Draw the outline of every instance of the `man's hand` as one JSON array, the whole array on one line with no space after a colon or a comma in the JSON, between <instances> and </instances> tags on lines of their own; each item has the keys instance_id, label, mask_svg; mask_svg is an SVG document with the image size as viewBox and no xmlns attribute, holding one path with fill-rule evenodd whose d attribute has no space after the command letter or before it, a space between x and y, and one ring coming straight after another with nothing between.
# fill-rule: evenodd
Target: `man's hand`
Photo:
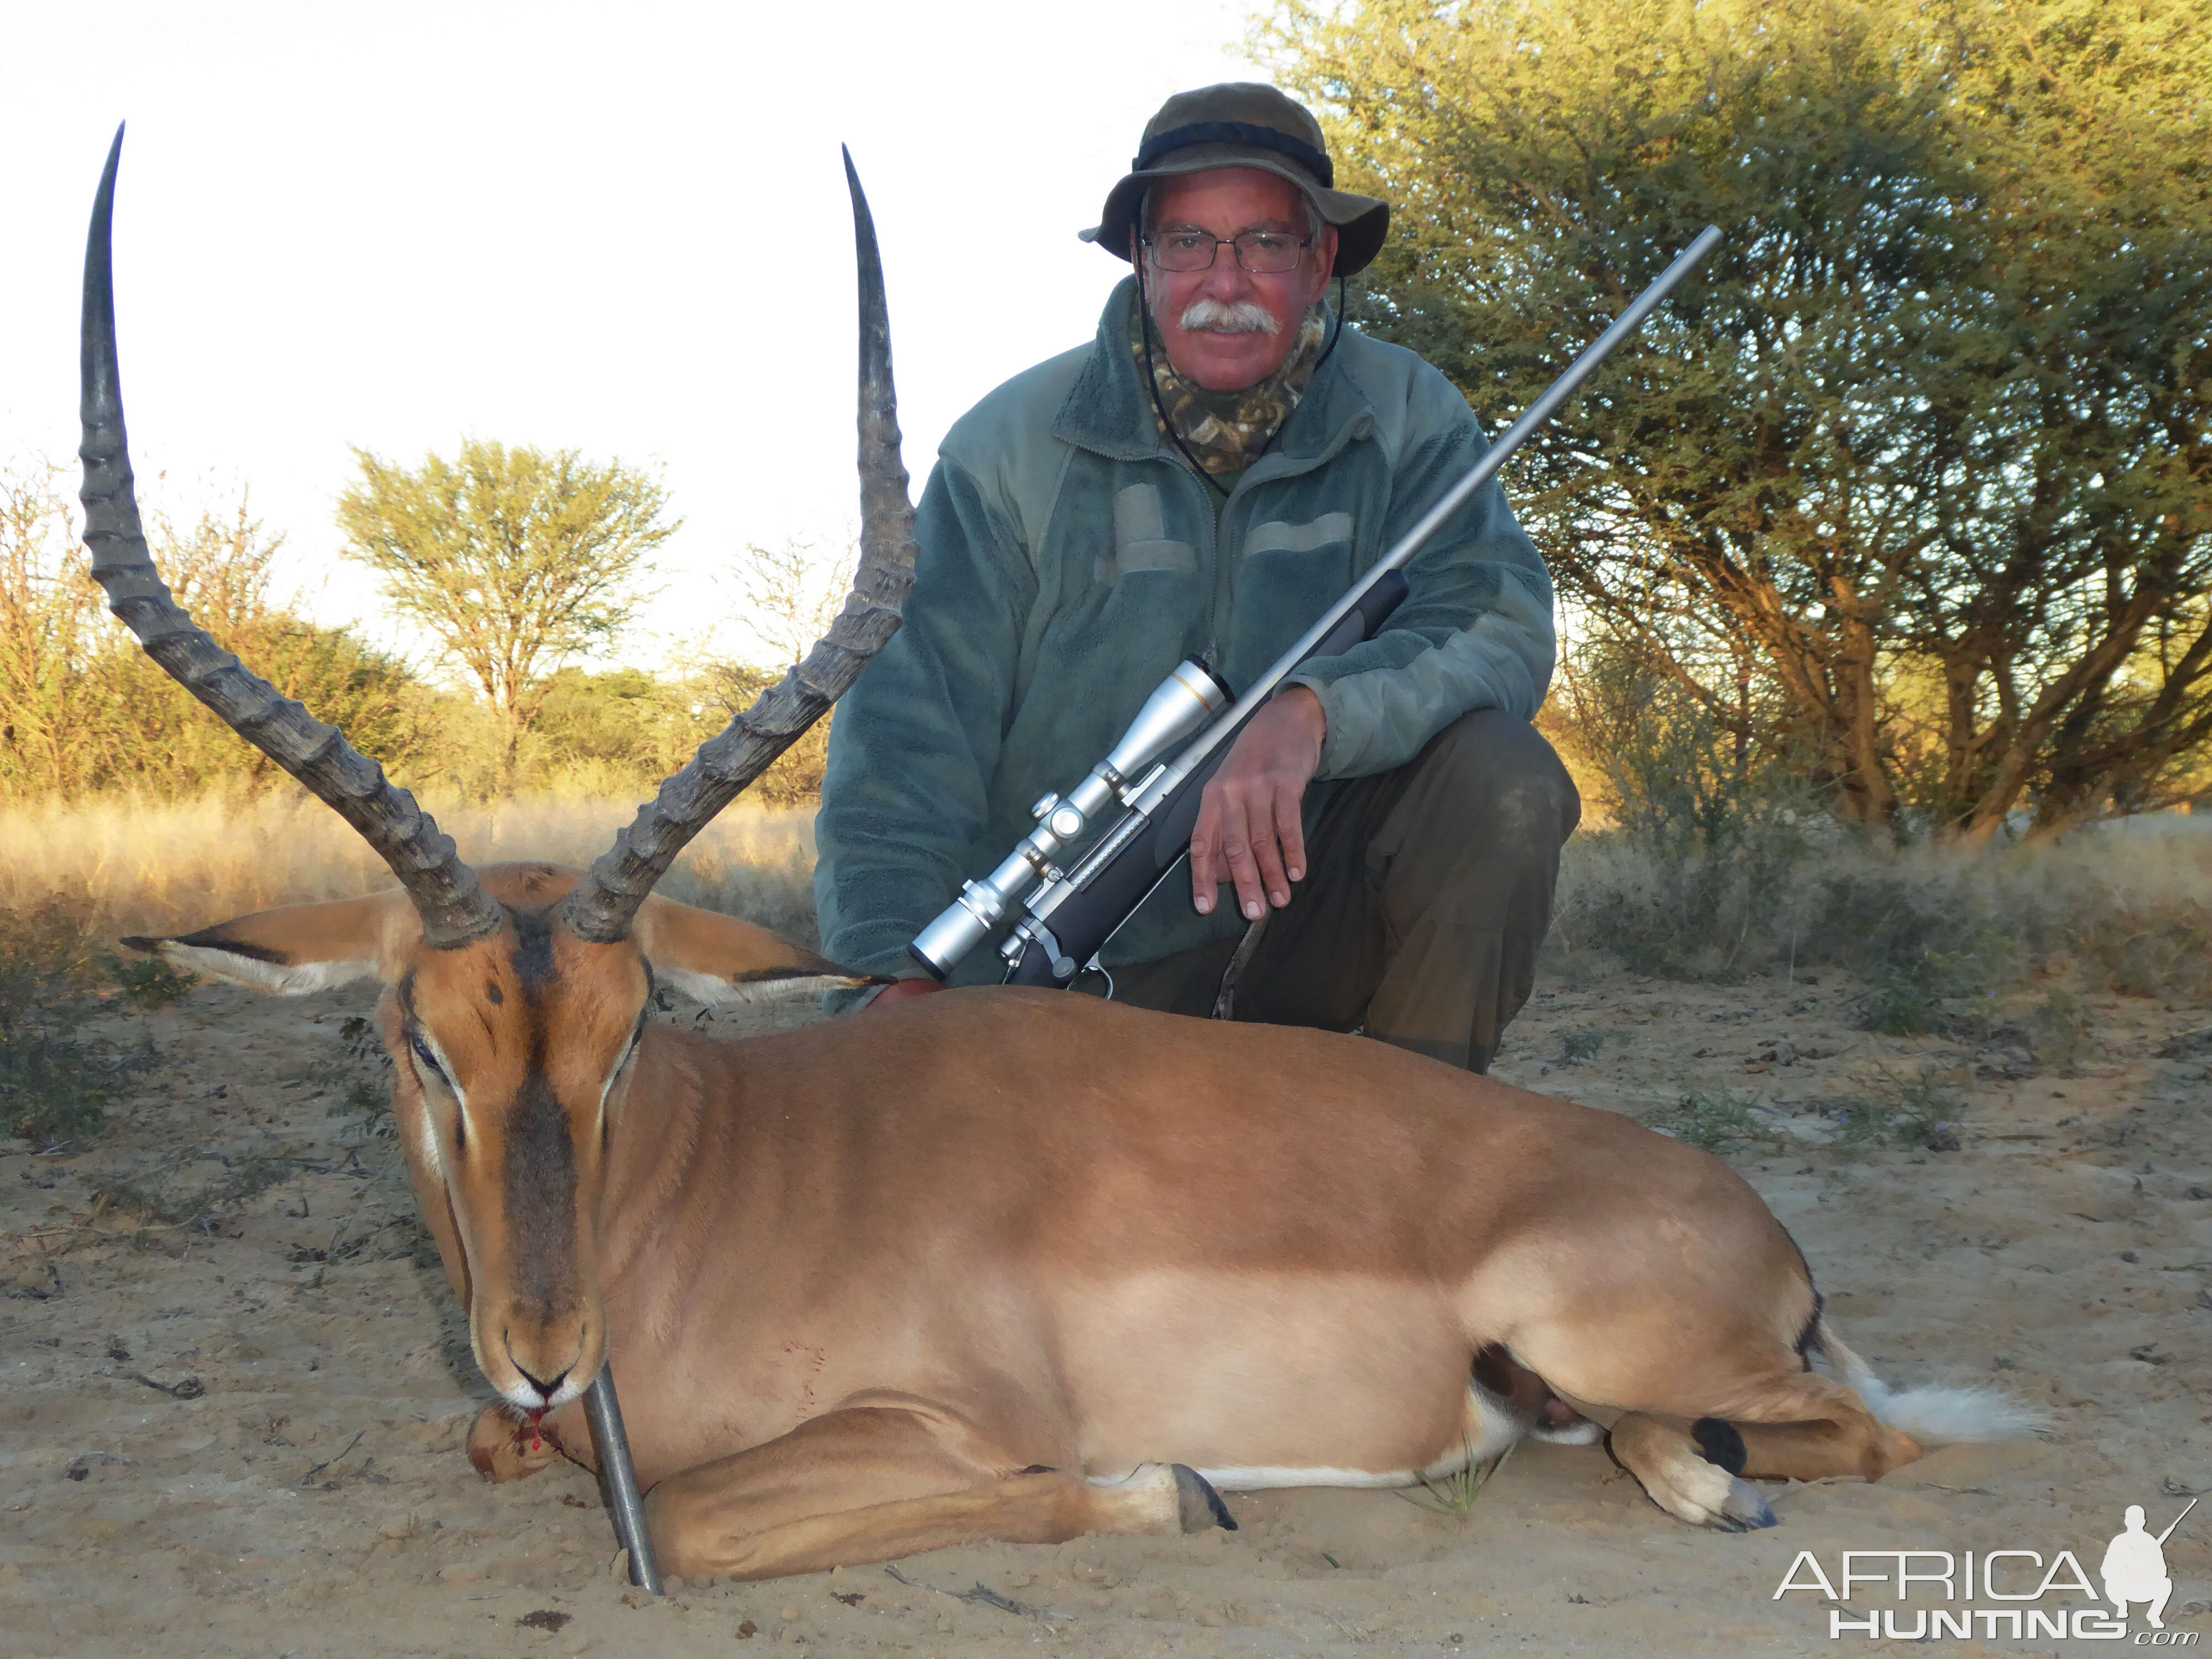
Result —
<instances>
[{"instance_id":1,"label":"man's hand","mask_svg":"<svg viewBox=\"0 0 2212 1659\"><path fill-rule=\"evenodd\" d=\"M1189 849L1195 908L1201 915L1212 912L1218 884L1233 880L1243 916L1257 920L1269 902L1279 908L1289 902L1290 887L1306 873L1301 808L1304 793L1320 763L1327 722L1319 697L1309 688L1296 684L1277 696L1249 721L1204 792Z\"/></svg>"}]
</instances>

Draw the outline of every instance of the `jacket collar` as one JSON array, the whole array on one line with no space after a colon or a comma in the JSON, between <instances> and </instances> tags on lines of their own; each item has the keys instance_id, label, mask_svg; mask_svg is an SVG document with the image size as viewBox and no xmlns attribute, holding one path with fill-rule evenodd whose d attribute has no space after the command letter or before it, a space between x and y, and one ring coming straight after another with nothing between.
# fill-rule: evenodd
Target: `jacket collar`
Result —
<instances>
[{"instance_id":1,"label":"jacket collar","mask_svg":"<svg viewBox=\"0 0 2212 1659\"><path fill-rule=\"evenodd\" d=\"M1091 351L1052 424L1053 436L1111 459L1130 461L1166 458L1185 465L1163 437L1127 341L1127 321L1137 284L1131 276L1116 283L1103 308ZM1316 372L1304 397L1253 471L1275 477L1306 470L1340 447L1351 425L1371 409L1370 400L1346 366L1341 340Z\"/></svg>"}]
</instances>

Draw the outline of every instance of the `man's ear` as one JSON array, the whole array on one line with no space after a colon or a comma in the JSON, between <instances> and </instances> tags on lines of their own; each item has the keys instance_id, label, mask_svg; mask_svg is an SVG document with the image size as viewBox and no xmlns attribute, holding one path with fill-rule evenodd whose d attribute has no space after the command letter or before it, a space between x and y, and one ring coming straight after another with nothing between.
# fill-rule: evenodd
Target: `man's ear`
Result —
<instances>
[{"instance_id":1,"label":"man's ear","mask_svg":"<svg viewBox=\"0 0 2212 1659\"><path fill-rule=\"evenodd\" d=\"M709 1007L766 1001L884 982L880 977L852 974L750 923L654 896L644 900L633 927L633 936L659 978Z\"/></svg>"},{"instance_id":2,"label":"man's ear","mask_svg":"<svg viewBox=\"0 0 2212 1659\"><path fill-rule=\"evenodd\" d=\"M419 936L420 922L404 894L397 890L359 899L285 907L240 917L186 935L160 938L133 936L121 939L125 947L158 956L179 970L265 993L292 996L315 992L379 972L380 965L395 955L399 935L411 923Z\"/></svg>"}]
</instances>

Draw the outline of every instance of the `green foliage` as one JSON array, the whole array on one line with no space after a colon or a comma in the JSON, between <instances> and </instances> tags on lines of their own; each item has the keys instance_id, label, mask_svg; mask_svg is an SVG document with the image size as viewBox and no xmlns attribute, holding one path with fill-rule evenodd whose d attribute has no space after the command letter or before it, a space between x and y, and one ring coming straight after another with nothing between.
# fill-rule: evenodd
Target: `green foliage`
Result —
<instances>
[{"instance_id":1,"label":"green foliage","mask_svg":"<svg viewBox=\"0 0 2212 1659\"><path fill-rule=\"evenodd\" d=\"M1860 1017L1863 1029L1889 1036L1924 1036L1954 1030L1964 1017L1947 1012L1946 1000L1982 997L2016 978L2021 952L2017 939L1986 930L1976 935L1966 950L1940 951L1923 945L1873 963L1877 985L1862 1001Z\"/></svg>"},{"instance_id":2,"label":"green foliage","mask_svg":"<svg viewBox=\"0 0 2212 1659\"><path fill-rule=\"evenodd\" d=\"M0 471L0 794L73 796L122 788L162 799L239 787L255 791L283 782L283 775L152 662L123 627L107 617L55 474ZM392 765L403 766L423 754L428 733L414 677L400 664L345 633L304 622L272 594L271 564L281 542L264 534L243 499L228 515L204 514L186 532L156 513L149 520L149 538L168 586L203 627L276 687Z\"/></svg>"},{"instance_id":3,"label":"green foliage","mask_svg":"<svg viewBox=\"0 0 2212 1659\"><path fill-rule=\"evenodd\" d=\"M80 906L53 900L40 905L0 910L0 1133L16 1137L40 1149L82 1144L97 1136L106 1124L106 1103L153 1060L150 1048L131 1048L84 1031L102 1006L90 990L93 957L86 914Z\"/></svg>"},{"instance_id":4,"label":"green foliage","mask_svg":"<svg viewBox=\"0 0 2212 1659\"><path fill-rule=\"evenodd\" d=\"M2079 996L2064 989L2054 988L2029 1015L2028 1025L2033 1052L2038 1063L2063 1075L2075 1076L2082 1062L2094 1054L2098 1048L2090 1012Z\"/></svg>"},{"instance_id":5,"label":"green foliage","mask_svg":"<svg viewBox=\"0 0 2212 1659\"><path fill-rule=\"evenodd\" d=\"M178 1000L198 982L196 975L176 969L157 956L126 959L111 952L102 954L102 969L131 1006L142 1012L155 1012Z\"/></svg>"},{"instance_id":6,"label":"green foliage","mask_svg":"<svg viewBox=\"0 0 2212 1659\"><path fill-rule=\"evenodd\" d=\"M204 515L187 531L155 513L148 526L155 556L176 596L219 642L409 786L483 800L532 791L596 795L647 793L781 675L718 658L679 663L659 675L629 669L595 674L559 660L585 639L601 640L631 609L644 551L675 527L648 523L621 546L596 545L599 587L563 566L562 580L533 586L514 571L538 557L558 565L568 556L552 526L509 558L491 562L524 589L508 627L472 616L473 638L506 640L519 666L493 671L514 705L434 685L348 632L307 623L276 594L272 572L281 540L265 534L242 499L233 512ZM0 470L0 796L25 799L126 792L149 799L292 789L283 773L163 672L106 611L53 469ZM740 567L745 616L758 638L802 650L836 606L824 596L844 567L823 550L802 546L777 555L750 549ZM806 732L749 793L774 805L817 799L827 744L827 721ZM572 465L573 493L634 520L660 505L657 487L635 475ZM532 452L499 452L510 473L522 473ZM562 456L534 460L556 474ZM572 599L574 615L545 614Z\"/></svg>"},{"instance_id":7,"label":"green foliage","mask_svg":"<svg viewBox=\"0 0 2212 1659\"><path fill-rule=\"evenodd\" d=\"M1774 1144L1779 1137L1752 1115L1755 1097L1722 1089L1683 1095L1675 1105L1647 1115L1644 1121L1650 1127L1707 1152L1719 1153L1735 1146L1757 1143Z\"/></svg>"},{"instance_id":8,"label":"green foliage","mask_svg":"<svg viewBox=\"0 0 2212 1659\"><path fill-rule=\"evenodd\" d=\"M1788 769L1718 726L1708 708L1634 641L1601 635L1563 665L1560 738L1595 764L1597 799L1591 804L1612 819L1614 842L1633 851L1635 878L1601 887L1579 884L1568 927L1576 942L1600 945L1635 970L1727 980L1741 976L1759 951L1753 936L1759 920L1784 903L1826 828L1825 815Z\"/></svg>"},{"instance_id":9,"label":"green foliage","mask_svg":"<svg viewBox=\"0 0 2212 1659\"><path fill-rule=\"evenodd\" d=\"M1568 596L1596 624L1638 643L1720 730L1812 780L1826 804L1884 835L1933 827L1986 838L2025 810L2045 830L2167 799L2212 720L2212 15L2199 0L1371 0L1344 9L1285 0L1261 36L1285 79L1323 104L1344 184L1394 201L1393 239L1374 266L1359 320L1437 362L1494 424L1520 410L1704 223L1721 225L1726 246L1516 460L1510 493Z\"/></svg>"},{"instance_id":10,"label":"green foliage","mask_svg":"<svg viewBox=\"0 0 2212 1659\"><path fill-rule=\"evenodd\" d=\"M2185 995L2200 999L2212 996L2212 936L2201 907L2179 896L2158 893L2136 902L2112 905L2094 924L2076 929L2070 941L2075 951L2095 966L2105 988L2134 996Z\"/></svg>"},{"instance_id":11,"label":"green foliage","mask_svg":"<svg viewBox=\"0 0 2212 1659\"><path fill-rule=\"evenodd\" d=\"M1875 1078L1870 1096L1831 1109L1840 1144L1856 1148L1882 1146L1942 1152L1960 1150L1958 1129L1966 1108L1955 1091L1957 1074L1934 1062L1909 1073L1885 1071Z\"/></svg>"},{"instance_id":12,"label":"green foliage","mask_svg":"<svg viewBox=\"0 0 2212 1659\"><path fill-rule=\"evenodd\" d=\"M1595 1058L1612 1033L1607 1027L1592 1027L1564 1031L1560 1037L1560 1065L1571 1066L1584 1064Z\"/></svg>"},{"instance_id":13,"label":"green foliage","mask_svg":"<svg viewBox=\"0 0 2212 1659\"><path fill-rule=\"evenodd\" d=\"M666 493L650 475L616 464L586 463L574 451L547 452L468 439L451 463L434 453L412 471L357 449L361 478L340 496L337 520L349 538L348 554L381 574L388 600L400 614L419 623L474 680L502 721L506 738L500 782L512 787L521 741L537 722L550 688L547 676L567 659L613 639L628 623L642 598L638 586L651 553L680 526L661 521Z\"/></svg>"}]
</instances>

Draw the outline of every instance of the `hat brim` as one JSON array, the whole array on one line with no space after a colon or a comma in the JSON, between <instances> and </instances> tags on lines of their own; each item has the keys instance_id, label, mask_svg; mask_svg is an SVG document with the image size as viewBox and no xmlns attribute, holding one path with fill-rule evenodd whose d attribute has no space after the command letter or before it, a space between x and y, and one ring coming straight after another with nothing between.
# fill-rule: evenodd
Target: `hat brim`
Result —
<instances>
[{"instance_id":1,"label":"hat brim","mask_svg":"<svg viewBox=\"0 0 2212 1659\"><path fill-rule=\"evenodd\" d=\"M1335 274L1349 276L1366 268L1387 238L1390 209L1386 202L1322 186L1297 167L1269 153L1235 143L1198 145L1177 151L1174 161L1126 174L1109 191L1097 225L1078 234L1127 261L1136 217L1147 186L1155 180L1226 167L1251 168L1272 173L1292 184L1340 234Z\"/></svg>"}]
</instances>

